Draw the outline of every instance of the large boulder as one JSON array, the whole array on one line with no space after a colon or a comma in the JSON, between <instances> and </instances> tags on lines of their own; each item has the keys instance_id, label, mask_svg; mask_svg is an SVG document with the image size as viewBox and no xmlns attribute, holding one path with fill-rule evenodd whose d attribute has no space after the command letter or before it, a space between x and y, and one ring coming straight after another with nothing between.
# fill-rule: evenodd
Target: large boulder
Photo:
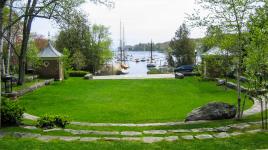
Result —
<instances>
[{"instance_id":1,"label":"large boulder","mask_svg":"<svg viewBox=\"0 0 268 150\"><path fill-rule=\"evenodd\" d=\"M228 103L216 102L211 102L206 105L195 109L186 117L185 121L189 121L206 120L214 120L229 119L234 118L236 115L236 108L234 105L226 104Z\"/></svg>"},{"instance_id":2,"label":"large boulder","mask_svg":"<svg viewBox=\"0 0 268 150\"><path fill-rule=\"evenodd\" d=\"M181 73L175 73L175 78L178 79L183 79L184 77L185 76Z\"/></svg>"},{"instance_id":3,"label":"large boulder","mask_svg":"<svg viewBox=\"0 0 268 150\"><path fill-rule=\"evenodd\" d=\"M92 80L93 79L93 75L91 74L86 74L84 77L84 79L88 80Z\"/></svg>"}]
</instances>

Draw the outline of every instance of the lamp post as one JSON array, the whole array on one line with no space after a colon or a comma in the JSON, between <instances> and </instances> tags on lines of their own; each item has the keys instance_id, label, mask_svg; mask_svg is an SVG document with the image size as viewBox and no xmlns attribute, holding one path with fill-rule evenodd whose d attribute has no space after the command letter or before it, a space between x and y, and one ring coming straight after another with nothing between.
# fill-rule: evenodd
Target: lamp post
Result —
<instances>
[{"instance_id":1,"label":"lamp post","mask_svg":"<svg viewBox=\"0 0 268 150\"><path fill-rule=\"evenodd\" d=\"M196 54L194 54L195 56L194 64L197 65L197 51L196 48L194 53Z\"/></svg>"}]
</instances>

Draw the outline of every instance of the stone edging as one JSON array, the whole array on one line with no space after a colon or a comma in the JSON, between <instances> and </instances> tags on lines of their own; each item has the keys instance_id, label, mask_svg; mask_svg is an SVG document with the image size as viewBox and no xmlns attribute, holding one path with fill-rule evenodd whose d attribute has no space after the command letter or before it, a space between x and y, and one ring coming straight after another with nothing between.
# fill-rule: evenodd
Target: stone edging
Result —
<instances>
[{"instance_id":1,"label":"stone edging","mask_svg":"<svg viewBox=\"0 0 268 150\"><path fill-rule=\"evenodd\" d=\"M234 137L245 134L255 134L261 132L266 132L260 129L257 129L253 130L248 130L244 132L231 132L233 133L222 132L214 134L201 134L193 135L173 136L165 136L159 137L155 136L137 137L90 137L70 136L54 136L37 134L33 133L21 132L0 132L0 139L7 136L11 136L15 138L20 138L35 139L43 142L47 142L55 140L58 140L68 142L78 141L83 142L87 142L108 141L120 141L137 142L148 143L148 144L152 143L163 142L163 141L168 142L175 142L179 140L179 139L186 140L192 140L196 139L196 140L217 139L222 139L227 138Z\"/></svg>"},{"instance_id":2,"label":"stone edging","mask_svg":"<svg viewBox=\"0 0 268 150\"><path fill-rule=\"evenodd\" d=\"M2 95L9 98L16 99L19 97L20 97L30 92L32 92L44 86L52 84L54 81L54 79L48 79L50 80L46 80L43 82L39 82L34 85L31 86L25 89L22 89L22 90L11 93L3 93Z\"/></svg>"}]
</instances>

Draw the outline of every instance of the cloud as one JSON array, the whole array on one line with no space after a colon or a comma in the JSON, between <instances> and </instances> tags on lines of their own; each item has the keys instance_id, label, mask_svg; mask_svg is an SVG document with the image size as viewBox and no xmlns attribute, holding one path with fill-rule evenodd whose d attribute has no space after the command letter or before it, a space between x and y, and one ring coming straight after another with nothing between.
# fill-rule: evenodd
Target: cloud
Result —
<instances>
[{"instance_id":1,"label":"cloud","mask_svg":"<svg viewBox=\"0 0 268 150\"><path fill-rule=\"evenodd\" d=\"M119 34L120 20L124 23L126 32L126 40L127 44L136 44L140 42L149 42L151 39L155 42L162 42L170 40L173 37L176 30L184 21L187 13L191 13L195 5L193 0L116 0L116 4L114 9L110 9L104 6L87 3L81 7L84 13L88 14L90 23L93 24L102 24L110 27L111 36L114 42L113 47L117 47L119 40ZM45 27L41 26L38 19L34 26L34 31L43 33L47 34L46 30L48 29L57 31L47 22L42 23L48 25ZM195 37L194 38L203 36L203 33L198 30L193 30L191 37ZM42 28L36 28L39 24Z\"/></svg>"}]
</instances>

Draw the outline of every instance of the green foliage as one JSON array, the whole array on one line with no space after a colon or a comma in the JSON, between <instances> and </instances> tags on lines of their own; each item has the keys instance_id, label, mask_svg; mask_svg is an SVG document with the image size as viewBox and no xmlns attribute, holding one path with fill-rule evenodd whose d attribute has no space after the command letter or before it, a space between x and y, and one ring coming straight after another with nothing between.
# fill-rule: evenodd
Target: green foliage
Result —
<instances>
[{"instance_id":1,"label":"green foliage","mask_svg":"<svg viewBox=\"0 0 268 150\"><path fill-rule=\"evenodd\" d=\"M70 122L68 117L59 115L45 115L43 116L37 120L37 127L49 129L56 127L65 128Z\"/></svg>"},{"instance_id":2,"label":"green foliage","mask_svg":"<svg viewBox=\"0 0 268 150\"><path fill-rule=\"evenodd\" d=\"M173 49L173 53L177 59L177 66L184 65L189 65L194 63L194 59L195 53L194 55L195 46L193 42L189 37L190 32L186 26L186 24L182 24L178 30L176 31L175 36L171 41L170 43L170 47Z\"/></svg>"},{"instance_id":3,"label":"green foliage","mask_svg":"<svg viewBox=\"0 0 268 150\"><path fill-rule=\"evenodd\" d=\"M81 15L78 15L77 18L72 18L75 20L70 21L70 27L65 29L65 28L61 31L56 42L57 49L62 49L67 48L70 53L69 58L73 61L69 61L74 68L74 69L79 70L82 68L88 70L92 72L99 70L104 63L108 61L112 58L112 53L110 48L112 41L110 37L109 29L102 25L97 25L89 26L85 16Z\"/></svg>"},{"instance_id":4,"label":"green foliage","mask_svg":"<svg viewBox=\"0 0 268 150\"><path fill-rule=\"evenodd\" d=\"M72 77L83 77L90 72L82 71L69 71L69 76Z\"/></svg>"},{"instance_id":5,"label":"green foliage","mask_svg":"<svg viewBox=\"0 0 268 150\"><path fill-rule=\"evenodd\" d=\"M225 72L224 64L224 60L223 57L219 56L205 56L207 57L203 58L204 61L202 65L202 69L199 71L202 71L201 75L202 74L204 75L204 70L206 67L206 74L205 76L208 78L214 78L223 77Z\"/></svg>"},{"instance_id":6,"label":"green foliage","mask_svg":"<svg viewBox=\"0 0 268 150\"><path fill-rule=\"evenodd\" d=\"M77 70L81 70L84 66L85 68L86 62L85 64L86 59L84 55L78 50L76 50L72 57L72 64L73 64L75 69Z\"/></svg>"},{"instance_id":7,"label":"green foliage","mask_svg":"<svg viewBox=\"0 0 268 150\"><path fill-rule=\"evenodd\" d=\"M63 57L62 55L61 60L63 64L64 72L64 79L68 79L69 75L69 74L68 72L72 70L71 63L70 64L71 60L70 57L70 53L68 49L64 48L63 51Z\"/></svg>"},{"instance_id":8,"label":"green foliage","mask_svg":"<svg viewBox=\"0 0 268 150\"><path fill-rule=\"evenodd\" d=\"M1 119L2 125L7 126L12 125L16 125L20 124L21 120L22 120L23 114L25 109L18 104L17 102L6 99L4 99L2 100L1 111Z\"/></svg>"},{"instance_id":9,"label":"green foliage","mask_svg":"<svg viewBox=\"0 0 268 150\"><path fill-rule=\"evenodd\" d=\"M31 40L28 45L27 57L28 65L31 65L33 69L37 69L41 66L42 62L40 58L38 56L39 51L35 44L33 40Z\"/></svg>"},{"instance_id":10,"label":"green foliage","mask_svg":"<svg viewBox=\"0 0 268 150\"><path fill-rule=\"evenodd\" d=\"M139 43L139 44L132 46L126 46L126 48L132 51L150 51L151 49L151 43ZM165 42L163 43L153 43L153 50L156 51L164 52L169 46L169 42Z\"/></svg>"},{"instance_id":11,"label":"green foliage","mask_svg":"<svg viewBox=\"0 0 268 150\"><path fill-rule=\"evenodd\" d=\"M257 10L256 14L251 16L251 20L248 24L249 31L249 36L250 40L246 48L248 56L244 59L244 63L246 67L246 74L249 79L250 87L252 89L256 90L261 89L265 89L267 85L268 69L268 36L267 38L268 30L268 18L267 14L268 12L268 8L267 3L264 7Z\"/></svg>"},{"instance_id":12,"label":"green foliage","mask_svg":"<svg viewBox=\"0 0 268 150\"><path fill-rule=\"evenodd\" d=\"M54 121L54 117L49 115L45 115L43 116L39 119L37 121L37 127L50 129L55 127Z\"/></svg>"},{"instance_id":13,"label":"green foliage","mask_svg":"<svg viewBox=\"0 0 268 150\"><path fill-rule=\"evenodd\" d=\"M175 67L175 63L173 58L172 53L173 50L169 47L166 49L167 59L168 65L172 67Z\"/></svg>"}]
</instances>

